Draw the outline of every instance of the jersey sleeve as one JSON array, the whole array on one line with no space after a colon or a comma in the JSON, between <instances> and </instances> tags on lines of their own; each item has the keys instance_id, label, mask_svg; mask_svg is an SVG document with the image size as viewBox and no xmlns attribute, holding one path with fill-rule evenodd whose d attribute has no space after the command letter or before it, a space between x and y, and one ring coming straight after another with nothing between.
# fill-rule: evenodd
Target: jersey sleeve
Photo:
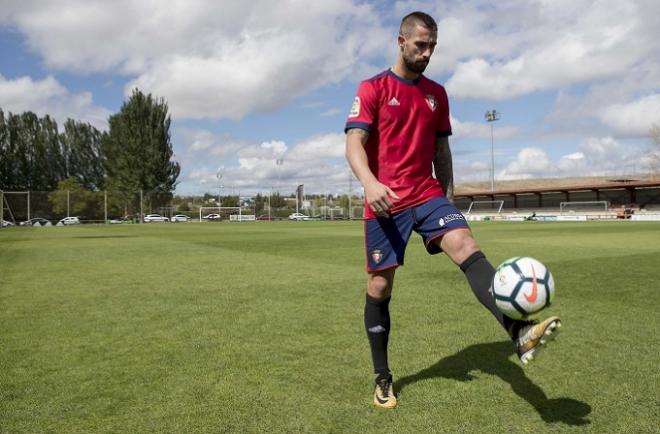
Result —
<instances>
[{"instance_id":1,"label":"jersey sleeve","mask_svg":"<svg viewBox=\"0 0 660 434\"><path fill-rule=\"evenodd\" d=\"M436 130L436 137L447 137L452 135L452 131L450 119L450 115L448 99L445 89L441 87L442 91L439 96L439 102L440 108L438 122Z\"/></svg>"},{"instance_id":2,"label":"jersey sleeve","mask_svg":"<svg viewBox=\"0 0 660 434\"><path fill-rule=\"evenodd\" d=\"M345 125L345 132L353 128L358 128L369 132L376 119L377 111L377 94L373 84L368 81L362 81L359 86Z\"/></svg>"}]
</instances>

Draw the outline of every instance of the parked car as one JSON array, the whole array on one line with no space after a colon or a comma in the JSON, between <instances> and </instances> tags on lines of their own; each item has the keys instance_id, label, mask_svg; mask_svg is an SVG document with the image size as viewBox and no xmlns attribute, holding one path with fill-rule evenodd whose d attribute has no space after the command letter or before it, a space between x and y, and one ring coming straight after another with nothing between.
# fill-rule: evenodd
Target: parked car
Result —
<instances>
[{"instance_id":1,"label":"parked car","mask_svg":"<svg viewBox=\"0 0 660 434\"><path fill-rule=\"evenodd\" d=\"M220 220L221 218L222 217L218 214L212 213L206 216L202 217L202 219L209 220Z\"/></svg>"},{"instance_id":2,"label":"parked car","mask_svg":"<svg viewBox=\"0 0 660 434\"><path fill-rule=\"evenodd\" d=\"M1 222L2 227L8 227L16 225L13 222L5 220L2 220L2 224Z\"/></svg>"},{"instance_id":3,"label":"parked car","mask_svg":"<svg viewBox=\"0 0 660 434\"><path fill-rule=\"evenodd\" d=\"M58 222L58 224L60 223L64 225L74 225L81 224L80 219L77 217L65 217Z\"/></svg>"},{"instance_id":4,"label":"parked car","mask_svg":"<svg viewBox=\"0 0 660 434\"><path fill-rule=\"evenodd\" d=\"M158 214L148 214L144 216L144 222L165 222L169 221L167 217L162 216Z\"/></svg>"},{"instance_id":5,"label":"parked car","mask_svg":"<svg viewBox=\"0 0 660 434\"><path fill-rule=\"evenodd\" d=\"M274 219L275 218L270 215L266 214L262 214L257 217L256 220L263 220L267 221L274 220Z\"/></svg>"},{"instance_id":6,"label":"parked car","mask_svg":"<svg viewBox=\"0 0 660 434\"><path fill-rule=\"evenodd\" d=\"M298 220L296 221L305 220L309 220L310 218L309 216L301 213L294 213L288 216L289 220Z\"/></svg>"},{"instance_id":7,"label":"parked car","mask_svg":"<svg viewBox=\"0 0 660 434\"><path fill-rule=\"evenodd\" d=\"M171 217L171 222L186 222L192 219L191 218L191 217L182 214L178 214Z\"/></svg>"},{"instance_id":8,"label":"parked car","mask_svg":"<svg viewBox=\"0 0 660 434\"><path fill-rule=\"evenodd\" d=\"M42 226L48 224L53 224L48 220L43 218L37 217L36 217L26 221L22 222L21 221L20 226L32 226L38 223L38 224Z\"/></svg>"}]
</instances>

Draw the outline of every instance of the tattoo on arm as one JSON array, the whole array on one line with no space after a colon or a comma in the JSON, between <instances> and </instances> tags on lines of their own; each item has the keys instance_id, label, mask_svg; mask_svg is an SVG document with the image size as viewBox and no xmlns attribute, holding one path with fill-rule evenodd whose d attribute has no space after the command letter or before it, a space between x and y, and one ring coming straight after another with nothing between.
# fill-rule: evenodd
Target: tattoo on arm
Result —
<instances>
[{"instance_id":1,"label":"tattoo on arm","mask_svg":"<svg viewBox=\"0 0 660 434\"><path fill-rule=\"evenodd\" d=\"M369 134L367 131L360 128L351 128L346 131L347 136L349 136L356 135L360 137L361 143L364 145L367 141Z\"/></svg>"},{"instance_id":2,"label":"tattoo on arm","mask_svg":"<svg viewBox=\"0 0 660 434\"><path fill-rule=\"evenodd\" d=\"M440 185L444 191L447 198L451 201L453 200L454 191L453 172L452 158L448 138L444 137L439 137L436 142L436 153L433 163L436 177Z\"/></svg>"}]
</instances>

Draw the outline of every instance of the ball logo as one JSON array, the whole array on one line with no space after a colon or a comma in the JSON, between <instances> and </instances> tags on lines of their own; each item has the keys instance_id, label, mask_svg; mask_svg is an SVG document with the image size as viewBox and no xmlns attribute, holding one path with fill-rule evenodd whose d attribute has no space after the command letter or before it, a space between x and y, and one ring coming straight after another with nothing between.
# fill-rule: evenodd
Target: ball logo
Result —
<instances>
[{"instance_id":1,"label":"ball logo","mask_svg":"<svg viewBox=\"0 0 660 434\"><path fill-rule=\"evenodd\" d=\"M538 288L537 281L534 268L532 264L531 269L532 267L532 285L531 292L529 295L525 294L523 294L525 298L528 302L533 303L536 301L538 294Z\"/></svg>"},{"instance_id":2,"label":"ball logo","mask_svg":"<svg viewBox=\"0 0 660 434\"><path fill-rule=\"evenodd\" d=\"M376 264L381 263L379 262L383 259L383 255L382 252L378 249L376 249L372 251L372 255L371 255L373 260Z\"/></svg>"}]
</instances>

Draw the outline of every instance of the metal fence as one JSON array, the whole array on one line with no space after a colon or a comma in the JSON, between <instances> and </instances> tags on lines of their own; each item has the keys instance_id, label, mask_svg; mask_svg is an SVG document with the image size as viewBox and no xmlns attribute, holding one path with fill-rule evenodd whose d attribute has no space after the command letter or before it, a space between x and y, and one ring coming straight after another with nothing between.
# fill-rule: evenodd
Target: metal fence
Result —
<instances>
[{"instance_id":1,"label":"metal fence","mask_svg":"<svg viewBox=\"0 0 660 434\"><path fill-rule=\"evenodd\" d=\"M0 221L16 224L39 218L55 223L66 217L75 216L85 223L115 223L122 222L138 223L144 221L144 215L157 214L169 218L177 214L184 214L198 221L200 208L220 205L215 197L185 196L166 196L159 192L138 191L134 192L88 191L84 190L30 191L0 191ZM341 200L328 196L322 196L309 200L297 207L293 198L285 198L284 205L272 208L266 195L259 201L254 197L241 196L232 199L240 204L241 214L252 215L263 220L287 219L291 214L297 211L315 219L334 220L363 219L363 206L340 206ZM349 205L362 204L362 198L353 197Z\"/></svg>"}]
</instances>

